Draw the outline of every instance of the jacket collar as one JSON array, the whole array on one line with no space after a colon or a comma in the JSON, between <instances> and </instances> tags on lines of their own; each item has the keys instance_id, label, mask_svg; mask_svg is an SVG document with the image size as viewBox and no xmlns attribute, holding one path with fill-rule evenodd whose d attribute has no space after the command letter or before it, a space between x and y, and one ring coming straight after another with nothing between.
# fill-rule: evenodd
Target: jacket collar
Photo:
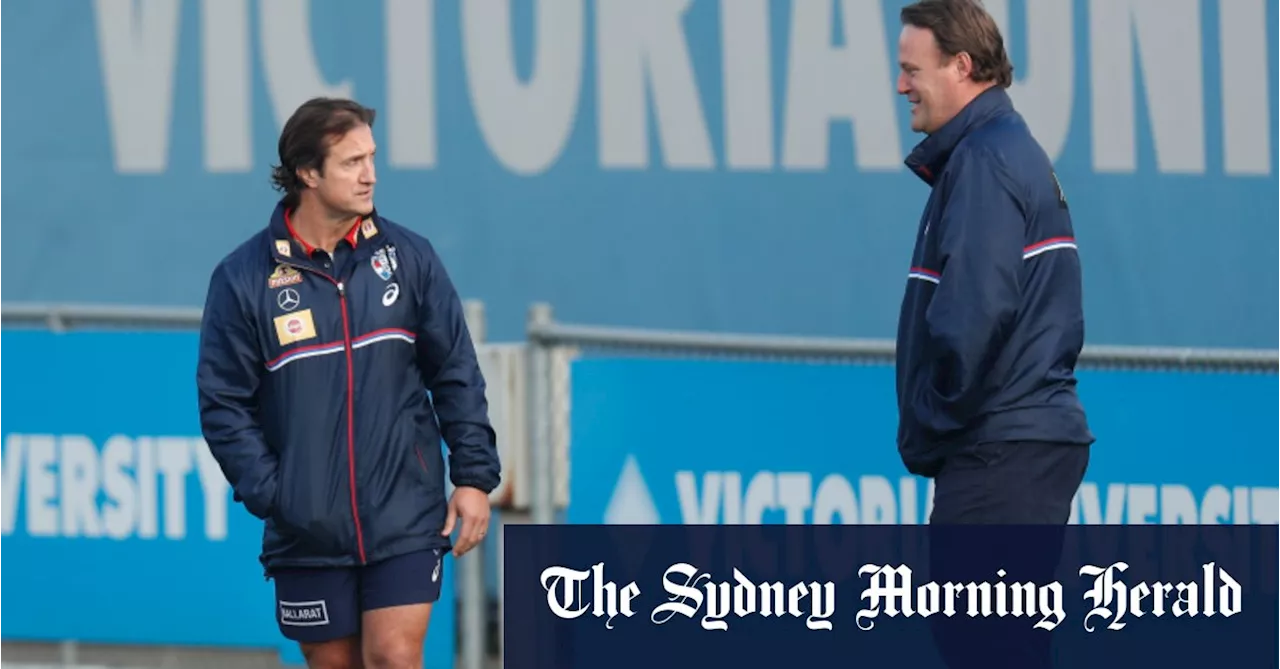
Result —
<instances>
[{"instance_id":1,"label":"jacket collar","mask_svg":"<svg viewBox=\"0 0 1280 669\"><path fill-rule=\"evenodd\" d=\"M288 263L309 262L312 248L294 235L289 220L289 211L282 200L277 203L268 226L268 232L272 241L272 256L277 263ZM378 222L380 218L375 210L355 224L346 237L346 241L354 248L361 248L361 241L369 241L381 235Z\"/></svg>"},{"instance_id":2,"label":"jacket collar","mask_svg":"<svg viewBox=\"0 0 1280 669\"><path fill-rule=\"evenodd\" d=\"M955 147L970 132L995 117L1013 110L1012 102L1004 88L993 86L979 94L954 117L940 128L918 144L903 162L918 176L931 187L944 168Z\"/></svg>"}]
</instances>

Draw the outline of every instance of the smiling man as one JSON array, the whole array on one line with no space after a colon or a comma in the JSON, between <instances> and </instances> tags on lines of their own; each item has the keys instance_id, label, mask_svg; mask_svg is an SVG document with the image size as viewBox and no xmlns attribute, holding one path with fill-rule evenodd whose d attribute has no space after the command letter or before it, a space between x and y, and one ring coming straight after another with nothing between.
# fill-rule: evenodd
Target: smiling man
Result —
<instances>
[{"instance_id":1,"label":"smiling man","mask_svg":"<svg viewBox=\"0 0 1280 669\"><path fill-rule=\"evenodd\" d=\"M932 189L919 225L900 317L897 342L898 448L910 472L936 479L931 523L1013 523L1059 525L1068 522L1071 502L1085 472L1093 438L1076 391L1075 367L1084 339L1081 268L1069 208L1051 162L1014 108L1006 91L1013 72L1001 35L991 16L975 0L923 0L901 9L898 92L910 101L912 130L928 135L908 156L905 164Z\"/></svg>"},{"instance_id":2,"label":"smiling man","mask_svg":"<svg viewBox=\"0 0 1280 669\"><path fill-rule=\"evenodd\" d=\"M490 514L488 495L499 482L500 468L486 402L484 382L458 296L440 259L427 239L379 215L374 208L375 165L374 112L352 101L320 98L305 102L288 121L281 134L274 184L284 193L265 228L221 260L211 276L201 333L197 377L203 434L239 502L266 524L260 560L276 587L276 618L283 636L300 643L310 668L421 668L423 644L433 605L440 595L443 556L452 544L455 556L465 554L485 536ZM450 449L451 499L445 499L441 437Z\"/></svg>"},{"instance_id":3,"label":"smiling man","mask_svg":"<svg viewBox=\"0 0 1280 669\"><path fill-rule=\"evenodd\" d=\"M941 581L985 581L1002 568L1018 581L1053 581L1074 496L1086 471L1093 438L1076 391L1075 367L1084 338L1081 270L1068 204L1049 160L1006 94L1014 71L995 21L975 0L921 0L901 10L898 92L910 101L912 129L928 136L907 156L906 165L931 188L917 234L902 306L897 340L898 450L909 472L935 479L929 543L931 573ZM1013 666L1034 669L1051 667L1050 635L1013 618L997 620L935 617L929 621L937 651L949 667ZM1041 525L1001 542L972 536L972 524Z\"/></svg>"}]
</instances>

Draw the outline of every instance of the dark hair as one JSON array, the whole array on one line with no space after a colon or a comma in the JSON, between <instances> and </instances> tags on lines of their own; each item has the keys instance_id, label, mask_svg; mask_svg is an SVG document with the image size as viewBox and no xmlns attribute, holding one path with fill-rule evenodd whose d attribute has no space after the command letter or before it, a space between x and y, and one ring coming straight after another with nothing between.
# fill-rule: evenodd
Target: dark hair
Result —
<instances>
[{"instance_id":1,"label":"dark hair","mask_svg":"<svg viewBox=\"0 0 1280 669\"><path fill-rule=\"evenodd\" d=\"M1003 88L1009 88L1013 79L1013 66L1006 51L1003 38L994 20L978 0L920 0L901 9L900 18L902 23L931 31L941 51L949 58L963 52L969 54L973 64L972 79L977 82L992 82Z\"/></svg>"},{"instance_id":2,"label":"dark hair","mask_svg":"<svg viewBox=\"0 0 1280 669\"><path fill-rule=\"evenodd\" d=\"M271 178L274 187L284 193L285 207L296 207L304 185L297 173L299 169L309 168L321 170L332 142L359 125L373 126L377 111L347 99L316 97L302 104L287 121L281 133L278 144L279 165L273 166Z\"/></svg>"}]
</instances>

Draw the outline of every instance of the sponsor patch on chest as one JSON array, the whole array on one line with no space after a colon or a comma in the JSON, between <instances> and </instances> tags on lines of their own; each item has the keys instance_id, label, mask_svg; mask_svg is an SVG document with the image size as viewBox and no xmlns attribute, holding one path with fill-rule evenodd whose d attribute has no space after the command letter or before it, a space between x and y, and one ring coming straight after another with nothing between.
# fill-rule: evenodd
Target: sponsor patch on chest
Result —
<instances>
[{"instance_id":1,"label":"sponsor patch on chest","mask_svg":"<svg viewBox=\"0 0 1280 669\"><path fill-rule=\"evenodd\" d=\"M282 264L277 266L273 273L269 276L268 283L270 289L277 289L282 287L301 283L302 279L301 273L295 268Z\"/></svg>"},{"instance_id":2,"label":"sponsor patch on chest","mask_svg":"<svg viewBox=\"0 0 1280 669\"><path fill-rule=\"evenodd\" d=\"M274 324L280 346L316 337L316 332L312 316L311 309L305 309L294 313L287 314L274 318Z\"/></svg>"}]
</instances>

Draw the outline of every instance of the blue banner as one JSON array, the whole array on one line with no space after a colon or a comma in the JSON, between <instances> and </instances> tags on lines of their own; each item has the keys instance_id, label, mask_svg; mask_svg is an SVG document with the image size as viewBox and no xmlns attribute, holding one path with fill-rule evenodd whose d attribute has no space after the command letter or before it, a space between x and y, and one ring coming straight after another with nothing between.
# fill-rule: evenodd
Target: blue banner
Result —
<instances>
[{"instance_id":1,"label":"blue banner","mask_svg":"<svg viewBox=\"0 0 1280 669\"><path fill-rule=\"evenodd\" d=\"M552 3L419 0L206 0L183 2L5 0L2 50L5 97L25 101L3 115L3 163L17 166L0 185L10 225L3 251L3 299L199 306L215 262L266 223L277 196L268 186L279 130L297 105L313 94L350 95L378 109L378 206L383 213L432 238L464 295L488 304L490 340L520 339L529 303L549 300L565 321L684 329L891 338L926 186L901 164L915 142L905 99L895 94L900 0L572 0ZM1276 284L1277 0L1172 0L1165 2L989 0L1016 66L1013 99L1052 158L1071 206L1083 264L1089 340L1113 344L1276 347Z\"/></svg>"},{"instance_id":2,"label":"blue banner","mask_svg":"<svg viewBox=\"0 0 1280 669\"><path fill-rule=\"evenodd\" d=\"M568 520L575 523L911 523L926 523L933 493L929 480L906 474L896 450L897 413L892 366L769 362L590 357L573 362L571 407L572 463ZM1280 518L1280 452L1277 448L1276 407L1280 402L1280 387L1274 374L1082 370L1078 389L1097 442L1072 510L1073 524L1276 523Z\"/></svg>"},{"instance_id":3,"label":"blue banner","mask_svg":"<svg viewBox=\"0 0 1280 669\"><path fill-rule=\"evenodd\" d=\"M789 526L573 526L516 526L505 528L506 567L507 662L508 669L648 668L865 666L953 669L1127 667L1275 667L1279 628L1277 526Z\"/></svg>"},{"instance_id":4,"label":"blue banner","mask_svg":"<svg viewBox=\"0 0 1280 669\"><path fill-rule=\"evenodd\" d=\"M184 332L130 333L4 331L0 343L10 353L0 380L10 391L4 403L3 461L3 609L10 612L3 629L5 640L57 641L70 638L85 643L191 645L233 648L280 648L284 659L302 664L296 645L281 636L274 617L274 591L258 561L263 524L234 502L228 485L201 438L194 380L198 335ZM453 558L446 557L440 607L434 609L424 657L427 666L452 666L454 654Z\"/></svg>"}]
</instances>

